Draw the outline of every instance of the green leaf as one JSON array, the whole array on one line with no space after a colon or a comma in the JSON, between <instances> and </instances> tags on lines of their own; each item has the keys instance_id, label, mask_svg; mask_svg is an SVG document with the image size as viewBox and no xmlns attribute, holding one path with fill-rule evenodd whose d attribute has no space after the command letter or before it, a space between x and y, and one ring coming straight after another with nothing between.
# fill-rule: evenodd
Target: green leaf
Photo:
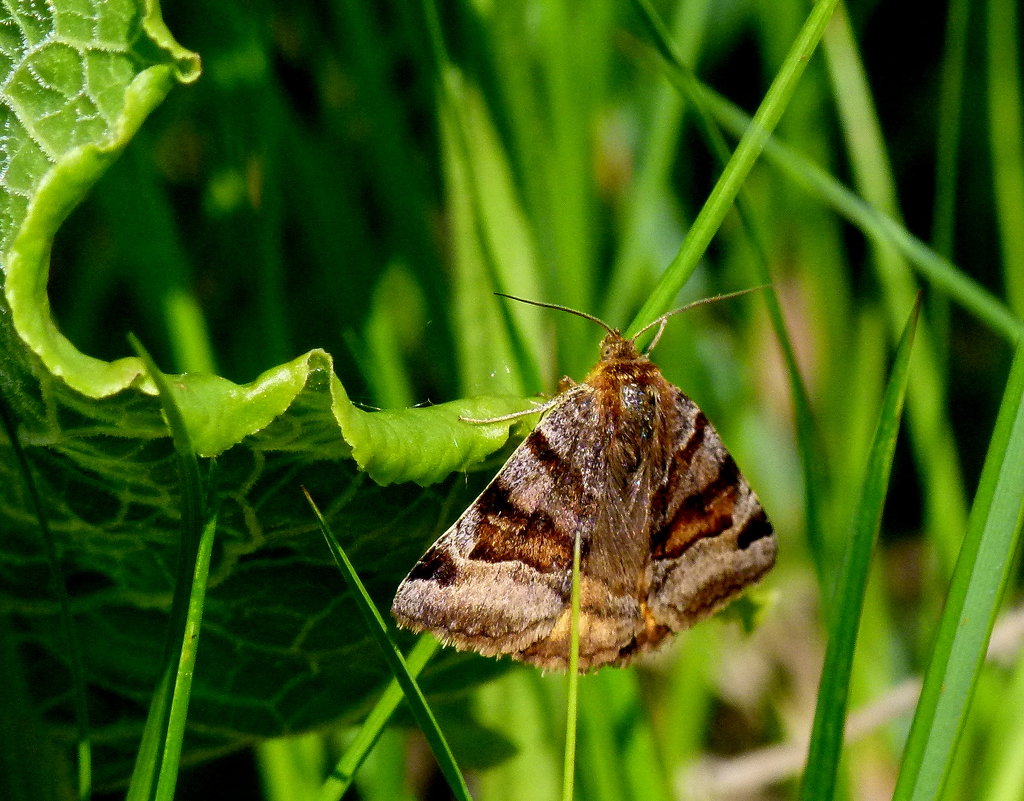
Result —
<instances>
[{"instance_id":1,"label":"green leaf","mask_svg":"<svg viewBox=\"0 0 1024 801\"><path fill-rule=\"evenodd\" d=\"M50 247L58 227L127 143L149 113L177 82L191 82L199 76L199 58L178 45L166 30L154 1L144 5L128 0L80 7L21 2L11 16L18 34L15 48L5 50L3 68L4 101L0 109L0 126L5 132L4 148L0 151L0 259L5 271L5 295L14 324L24 341L48 369L88 395L108 395L132 383L140 371L134 358L108 363L84 355L62 336L52 321L46 293Z\"/></svg>"},{"instance_id":2,"label":"green leaf","mask_svg":"<svg viewBox=\"0 0 1024 801\"><path fill-rule=\"evenodd\" d=\"M59 227L171 89L199 77L199 57L178 45L166 30L155 2L15 3L4 25L0 78L7 89L0 100L0 266L4 269L0 304L0 383L45 501L71 592L71 615L81 641L96 745L96 787L126 781L154 682L164 667L163 638L170 609L182 515L181 488L173 448L154 385L135 356L107 362L82 353L62 334L51 315L47 291L51 245ZM460 418L488 419L529 407L522 397L488 396L421 408L369 413L352 405L327 352L315 349L242 384L201 372L166 377L196 455L219 458L219 539L211 557L202 651L197 661L183 763L264 738L353 717L387 679L363 628L351 619L349 596L338 590L297 491L300 482L325 499L328 517L351 552L359 554L375 599L386 599L425 546L466 505L482 482L457 476L442 487L423 490L476 465L506 445L512 423L474 424ZM16 622L11 646L35 680L32 699L57 737L71 719L59 606L47 592L49 568L13 452L5 442L0 453L0 560L6 608Z\"/></svg>"}]
</instances>

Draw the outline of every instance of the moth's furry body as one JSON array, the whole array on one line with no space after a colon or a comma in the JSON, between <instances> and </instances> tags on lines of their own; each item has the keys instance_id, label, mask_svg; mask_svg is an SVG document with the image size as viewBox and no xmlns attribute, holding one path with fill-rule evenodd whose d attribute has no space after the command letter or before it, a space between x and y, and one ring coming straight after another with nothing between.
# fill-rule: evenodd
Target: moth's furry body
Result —
<instances>
[{"instance_id":1,"label":"moth's furry body","mask_svg":"<svg viewBox=\"0 0 1024 801\"><path fill-rule=\"evenodd\" d=\"M573 537L580 536L580 670L621 663L721 608L774 565L777 542L763 509L705 416L630 340L611 330L602 343L602 357L583 383L568 387L476 501L429 550L400 585L391 610L400 624L415 631L430 630L445 643L491 655L508 655L544 668L565 669L568 663Z\"/></svg>"}]
</instances>

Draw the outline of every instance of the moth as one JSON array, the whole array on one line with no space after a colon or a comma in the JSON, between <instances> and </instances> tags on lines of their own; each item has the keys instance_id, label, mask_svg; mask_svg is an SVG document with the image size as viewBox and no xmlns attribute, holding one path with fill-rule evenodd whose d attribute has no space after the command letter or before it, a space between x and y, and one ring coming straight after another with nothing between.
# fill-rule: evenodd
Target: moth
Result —
<instances>
[{"instance_id":1,"label":"moth","mask_svg":"<svg viewBox=\"0 0 1024 801\"><path fill-rule=\"evenodd\" d=\"M429 630L446 644L492 656L505 655L547 669L567 669L574 540L580 538L579 670L584 671L607 665L621 665L719 610L774 566L777 540L761 504L703 412L648 359L670 316L696 304L662 315L630 339L594 316L552 304L524 301L589 318L606 329L597 364L580 385L564 378L559 395L541 407L542 419L464 514L429 548L398 588L391 611L400 625L417 632ZM650 347L641 354L636 337L659 325Z\"/></svg>"}]
</instances>

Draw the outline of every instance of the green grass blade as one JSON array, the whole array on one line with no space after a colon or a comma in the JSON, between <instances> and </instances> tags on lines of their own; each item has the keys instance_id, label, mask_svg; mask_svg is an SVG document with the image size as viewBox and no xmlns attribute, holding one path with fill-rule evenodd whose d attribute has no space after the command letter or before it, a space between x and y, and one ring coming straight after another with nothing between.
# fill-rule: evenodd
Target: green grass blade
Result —
<instances>
[{"instance_id":1,"label":"green grass blade","mask_svg":"<svg viewBox=\"0 0 1024 801\"><path fill-rule=\"evenodd\" d=\"M631 334L669 309L679 291L689 278L730 208L746 178L778 123L794 93L800 77L814 52L838 0L819 0L812 9L763 100L706 202L694 222L679 251L627 330Z\"/></svg>"},{"instance_id":2,"label":"green grass blade","mask_svg":"<svg viewBox=\"0 0 1024 801\"><path fill-rule=\"evenodd\" d=\"M581 769L579 779L581 796L589 801L618 801L630 797L622 770L623 762L629 757L624 751L624 728L619 717L614 691L609 691L609 686L614 684L614 677L626 671L608 669L587 677L584 684L586 691L584 698L587 702L580 705L578 758Z\"/></svg>"},{"instance_id":3,"label":"green grass blade","mask_svg":"<svg viewBox=\"0 0 1024 801\"><path fill-rule=\"evenodd\" d=\"M1018 347L992 436L961 551L952 578L951 585L904 756L894 796L895 801L922 801L939 797L951 767L1002 595L1008 581L1024 515L1024 347Z\"/></svg>"},{"instance_id":4,"label":"green grass blade","mask_svg":"<svg viewBox=\"0 0 1024 801\"><path fill-rule=\"evenodd\" d=\"M514 316L506 304L497 304L491 294L496 289L541 292L538 265L527 244L531 235L508 182L511 174L482 97L449 59L436 3L424 0L423 11L431 51L440 79L438 83L440 114L454 225L462 234L461 258L457 259L455 319L461 319L463 335L458 339L464 372L463 383L468 387L478 383L469 376L488 375L493 369L494 347L499 337L506 340L517 375L510 375L509 388L518 393L525 387L535 388L542 385L537 349L529 347L530 335L513 322ZM481 325L481 312L485 310L488 318L500 319L504 323L500 334L490 325Z\"/></svg>"},{"instance_id":5,"label":"green grass blade","mask_svg":"<svg viewBox=\"0 0 1024 801\"><path fill-rule=\"evenodd\" d=\"M397 679L393 678L386 688L328 778L324 783L318 796L319 801L336 801L341 798L351 785L357 771L373 748L391 717L405 695ZM439 648L438 641L429 635L419 639L406 658L406 665L411 676L415 679Z\"/></svg>"},{"instance_id":6,"label":"green grass blade","mask_svg":"<svg viewBox=\"0 0 1024 801\"><path fill-rule=\"evenodd\" d=\"M158 390L162 406L172 437L182 480L182 531L178 562L178 569L162 672L152 698L127 797L129 801L148 799L170 800L174 797L198 643L214 536L216 528L216 514L207 520L202 478L186 425L168 382L136 338L130 335L129 340Z\"/></svg>"},{"instance_id":7,"label":"green grass blade","mask_svg":"<svg viewBox=\"0 0 1024 801\"><path fill-rule=\"evenodd\" d=\"M566 685L562 677L544 676L538 670L510 670L495 681L485 684L473 699L474 711L482 725L504 732L515 751L510 758L479 774L479 797L497 801L526 801L560 799L564 756L564 722L560 715L553 714L553 710L564 710Z\"/></svg>"},{"instance_id":8,"label":"green grass blade","mask_svg":"<svg viewBox=\"0 0 1024 801\"><path fill-rule=\"evenodd\" d=\"M650 240L661 228L661 216L666 196L665 187L671 180L672 166L678 157L680 137L685 129L688 95L677 85L660 85L646 103L645 126L648 131L642 158L636 165L637 171L623 199L624 214L616 231L618 246L607 285L596 311L602 319L618 323L642 302L661 266L660 258L648 248ZM713 27L711 0L681 0L672 11L663 31L651 31L656 47L662 54L662 63L677 62L682 65L693 65ZM659 17L652 12L644 21L649 30L652 22L660 23ZM719 171L729 159L727 148L724 158L718 166ZM658 39L671 44L666 49Z\"/></svg>"},{"instance_id":9,"label":"green grass blade","mask_svg":"<svg viewBox=\"0 0 1024 801\"><path fill-rule=\"evenodd\" d=\"M572 801L574 789L578 708L580 617L580 579L581 537L577 535L574 539L571 592L570 645L567 680L567 697L566 706L567 712L565 746L563 769L563 801Z\"/></svg>"},{"instance_id":10,"label":"green grass blade","mask_svg":"<svg viewBox=\"0 0 1024 801\"><path fill-rule=\"evenodd\" d=\"M819 486L828 482L822 475L823 458L814 440L814 426L808 394L800 373L792 340L787 331L777 293L773 290L765 294L768 312L785 361L793 399L798 448L800 452L805 497L804 522L810 548L821 581L824 574L824 552L819 495ZM707 106L700 82L686 65L671 39L668 29L647 0L634 0L653 42L665 61L669 78L694 111L701 134L723 172L728 164L729 154L723 137ZM767 251L752 205L741 188L736 197L736 205L755 256L754 263L759 283L766 285L772 284Z\"/></svg>"},{"instance_id":11,"label":"green grass blade","mask_svg":"<svg viewBox=\"0 0 1024 801\"><path fill-rule=\"evenodd\" d=\"M995 203L1003 274L1010 306L1019 314L1024 314L1024 226L1020 225L1021 214L1024 209L1024 150L1020 147L1024 137L1024 100L1020 74L1020 0L991 0L987 3L988 29L988 93L989 132L993 197Z\"/></svg>"},{"instance_id":12,"label":"green grass blade","mask_svg":"<svg viewBox=\"0 0 1024 801\"><path fill-rule=\"evenodd\" d=\"M936 143L935 196L933 210L932 243L939 254L952 256L955 232L957 189L958 184L964 84L964 68L968 46L969 0L953 0L948 5L942 61L941 93L939 103L939 118Z\"/></svg>"},{"instance_id":13,"label":"green grass blade","mask_svg":"<svg viewBox=\"0 0 1024 801\"><path fill-rule=\"evenodd\" d=\"M833 621L823 666L806 770L800 794L802 801L815 801L834 797L843 738L854 652L864 602L871 559L881 522L908 382L911 351L920 310L919 296L897 347L895 361L882 403L878 424L869 454L867 471L845 562L832 607Z\"/></svg>"},{"instance_id":14,"label":"green grass blade","mask_svg":"<svg viewBox=\"0 0 1024 801\"><path fill-rule=\"evenodd\" d=\"M439 766L456 798L463 801L471 798L463 777L440 727L421 690L410 672L405 660L390 636L386 623L370 597L346 554L337 541L310 495L306 492L306 496L331 551L350 589L351 595L364 618L368 628L383 653L390 669L404 692L413 714L434 754Z\"/></svg>"},{"instance_id":15,"label":"green grass blade","mask_svg":"<svg viewBox=\"0 0 1024 801\"><path fill-rule=\"evenodd\" d=\"M941 401L948 391L940 358L941 349L925 316L918 333L916 378L908 393L908 430L925 497L925 529L938 550L940 572L948 577L955 559L956 549L967 518L967 494L961 477L955 440ZM824 48L844 139L850 159L855 188L867 202L902 225L895 178L867 74L845 7L839 8L825 41ZM902 253L886 239L872 239L870 263L881 288L892 337L898 336L906 307L911 303L918 287Z\"/></svg>"},{"instance_id":16,"label":"green grass blade","mask_svg":"<svg viewBox=\"0 0 1024 801\"><path fill-rule=\"evenodd\" d=\"M217 516L215 512L203 527L194 563L194 571L189 595L184 634L182 638L180 654L171 692L167 731L163 746L160 775L155 797L159 801L173 801L180 761L182 746L186 730L188 708L190 699L210 566L217 524Z\"/></svg>"},{"instance_id":17,"label":"green grass blade","mask_svg":"<svg viewBox=\"0 0 1024 801\"><path fill-rule=\"evenodd\" d=\"M870 237L889 241L903 254L922 276L1001 336L1013 342L1024 333L1024 324L994 295L948 259L937 253L908 231L901 223L867 203L826 171L777 139L771 139L764 147L764 158L809 192L817 196ZM751 125L751 118L730 101L704 85L705 98L719 123L735 135L741 135Z\"/></svg>"}]
</instances>

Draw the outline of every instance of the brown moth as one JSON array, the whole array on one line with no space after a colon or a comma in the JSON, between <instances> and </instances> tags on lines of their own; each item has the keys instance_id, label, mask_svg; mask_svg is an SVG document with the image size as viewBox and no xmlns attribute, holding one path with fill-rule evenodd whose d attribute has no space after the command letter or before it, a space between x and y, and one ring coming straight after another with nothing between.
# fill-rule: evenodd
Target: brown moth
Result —
<instances>
[{"instance_id":1,"label":"brown moth","mask_svg":"<svg viewBox=\"0 0 1024 801\"><path fill-rule=\"evenodd\" d=\"M401 626L417 631L429 630L445 643L491 656L506 655L548 669L566 669L568 662L574 538L581 538L579 670L622 664L721 609L774 565L777 539L760 503L705 415L682 391L667 381L648 357L672 312L654 321L630 340L595 317L563 307L524 301L575 313L605 326L600 359L581 385L563 378L563 391L547 405L541 422L519 446L480 496L422 557L398 588L391 611ZM643 354L636 348L636 336L659 324L652 346Z\"/></svg>"}]
</instances>

